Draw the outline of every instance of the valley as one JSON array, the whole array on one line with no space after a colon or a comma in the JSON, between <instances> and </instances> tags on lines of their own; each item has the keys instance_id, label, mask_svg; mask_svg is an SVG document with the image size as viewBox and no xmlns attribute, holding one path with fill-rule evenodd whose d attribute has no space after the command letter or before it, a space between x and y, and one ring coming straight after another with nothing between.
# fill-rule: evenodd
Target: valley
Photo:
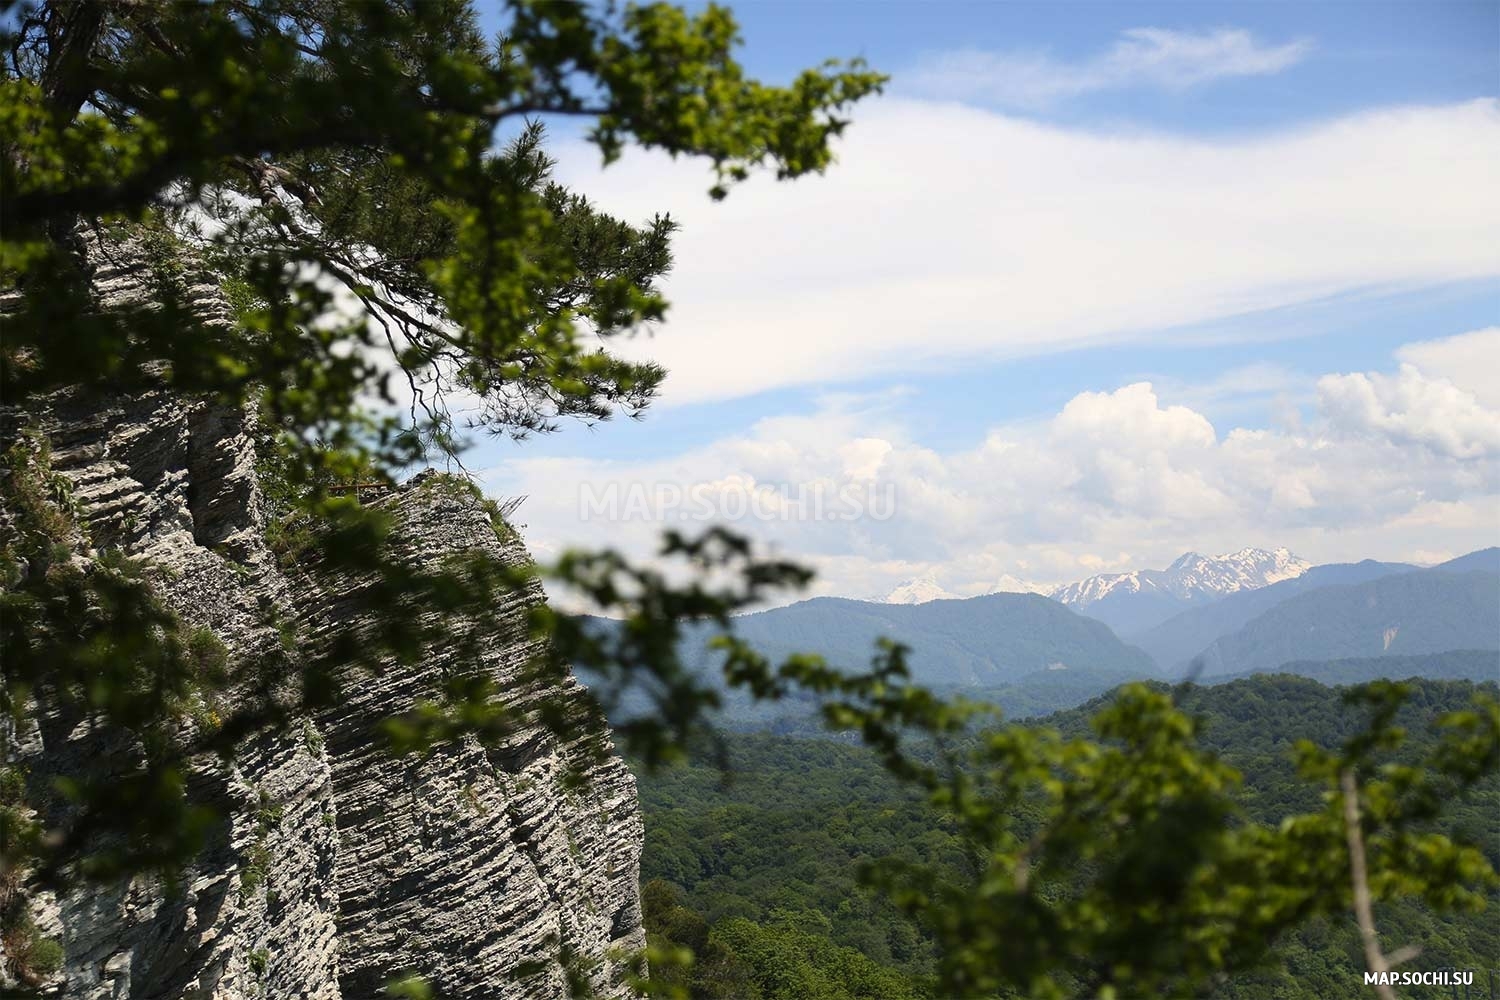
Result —
<instances>
[{"instance_id":1,"label":"valley","mask_svg":"<svg viewBox=\"0 0 1500 1000\"><path fill-rule=\"evenodd\" d=\"M1244 775L1242 823L1270 823L1321 808L1318 791L1299 780L1292 757L1300 739L1331 748L1348 736L1357 716L1345 706L1345 686L1388 678L1408 681L1414 693L1400 720L1415 737L1406 754L1428 744L1435 719L1466 704L1475 689L1500 694L1500 550L1488 549L1430 568L1378 562L1317 566L1255 586L1243 583L1123 639L1089 615L1105 598L1077 609L1038 595L1001 594L893 605L825 598L740 617L735 630L768 652L785 655L804 647L828 651L830 662L857 667L878 634L913 645L912 676L942 694L997 704L1005 716L1069 735L1089 735L1089 720L1127 680L1180 685L1174 697L1202 725L1201 741ZM638 772L647 833L642 872L646 927L654 942L690 944L701 958L693 968L660 973L700 998L827 999L934 996L935 943L922 927L861 885L860 868L878 857L963 870L968 863L964 837L882 769L853 733L827 730L813 701L763 702L726 691L727 772L711 754L677 770ZM1344 995L1362 968L1354 926L1320 918L1282 944L1276 964L1223 981L1211 995L1219 1000L1311 1000ZM1411 900L1387 908L1380 916L1392 937L1423 941L1419 968L1489 968L1500 951L1500 897L1491 892L1491 906L1481 914L1441 914ZM1483 845L1492 863L1500 859L1500 775L1492 774L1442 828L1458 841ZM699 671L712 671L712 655L703 649L690 658Z\"/></svg>"}]
</instances>

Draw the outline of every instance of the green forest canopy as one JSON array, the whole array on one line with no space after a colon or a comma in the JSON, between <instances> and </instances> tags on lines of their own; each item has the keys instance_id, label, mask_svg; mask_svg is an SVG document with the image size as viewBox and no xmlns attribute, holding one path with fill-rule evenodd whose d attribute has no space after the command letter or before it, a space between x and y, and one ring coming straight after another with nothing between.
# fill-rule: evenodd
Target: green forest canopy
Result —
<instances>
[{"instance_id":1,"label":"green forest canopy","mask_svg":"<svg viewBox=\"0 0 1500 1000\"><path fill-rule=\"evenodd\" d=\"M643 869L648 930L658 942L689 944L702 958L678 979L696 998L812 998L945 996L933 978L938 954L932 933L860 883L858 867L888 857L960 871L970 862L964 837L858 747L847 742L745 734L732 738L728 779L711 758L686 767L638 773L647 830ZM1292 748L1302 739L1333 748L1359 725L1338 690L1290 675L1265 675L1212 687L1184 689L1179 703L1204 719L1201 740L1244 776L1239 796L1245 821L1268 824L1319 807L1319 791L1298 778ZM1263 967L1243 969L1210 989L1215 998L1299 1000L1351 995L1363 980L1358 929L1347 913L1312 919L1286 931ZM1492 890L1485 911L1443 914L1409 898L1381 906L1379 923L1393 941L1422 946L1411 968L1489 970L1500 953L1500 907ZM1476 689L1473 683L1419 680L1398 720L1411 736L1398 758L1412 762L1430 750L1437 718L1467 705ZM1481 845L1491 866L1500 861L1500 774L1491 773L1441 819L1441 830L1460 841ZM1102 700L1034 722L1085 737ZM1075 968L1086 968L1089 956L1075 956Z\"/></svg>"}]
</instances>

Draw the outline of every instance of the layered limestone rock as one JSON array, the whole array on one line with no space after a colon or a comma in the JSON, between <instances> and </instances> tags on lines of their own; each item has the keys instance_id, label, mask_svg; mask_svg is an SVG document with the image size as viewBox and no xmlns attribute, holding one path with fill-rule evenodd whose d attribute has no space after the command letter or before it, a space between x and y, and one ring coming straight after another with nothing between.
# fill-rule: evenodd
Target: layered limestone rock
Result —
<instances>
[{"instance_id":1,"label":"layered limestone rock","mask_svg":"<svg viewBox=\"0 0 1500 1000\"><path fill-rule=\"evenodd\" d=\"M234 804L232 818L171 892L154 880L75 888L61 899L41 892L31 902L38 929L64 946L64 969L46 985L51 994L82 998L372 998L388 978L421 972L445 998L566 997L569 968L582 970L604 993L619 992L618 954L643 947L638 888L641 823L632 776L613 754L593 762L579 791L564 788L562 773L585 759L582 744L564 742L537 726L496 747L470 741L399 759L380 752L371 732L377 721L429 697L454 665L440 646L416 667L398 666L348 683L349 699L338 710L251 740L228 767L204 761L198 788ZM280 624L294 620L305 638L360 613L360 582L282 572L265 543L262 503L245 413L148 389L111 398L64 393L26 412L0 411L0 442L9 448L24 424L51 440L53 467L68 477L95 551L113 547L147 564L161 599L191 626L210 629L235 657L255 657L282 642ZM519 541L498 536L477 498L426 477L376 500L395 514L397 545L419 567L477 547L513 563L528 558ZM544 597L536 585L499 608L502 628L485 638L483 667L517 704L541 695L520 682L519 669L535 653L524 627L527 608ZM85 724L45 717L11 745L39 781L101 751ZM95 274L101 298L144 295L144 262L127 247L112 253ZM582 696L570 679L563 695Z\"/></svg>"},{"instance_id":2,"label":"layered limestone rock","mask_svg":"<svg viewBox=\"0 0 1500 1000\"><path fill-rule=\"evenodd\" d=\"M401 713L432 693L432 677L463 669L437 659L426 674L395 670L364 680L324 722L341 840L336 876L341 909L340 978L347 997L373 996L393 970L416 969L438 987L442 996L456 998L566 996L568 963L603 987L618 981L621 970L610 955L644 948L637 884L642 831L633 777L613 754L594 763L586 745L597 732L565 744L538 726L518 733L497 747L470 740L437 749L423 760L391 758L368 739L369 720ZM515 536L500 537L473 497L439 478L419 477L405 489L374 502L391 509L397 526L393 542L411 566L432 570L453 553L480 548L512 564L527 558ZM526 632L526 609L544 598L536 585L497 608L504 630L485 646L483 667L517 701L558 691L528 691L520 675L537 651ZM346 608L359 606L359 586L310 594L300 614L314 628L335 626ZM570 765L586 769L580 790L571 792L563 780ZM563 696L579 697L576 682L567 679Z\"/></svg>"},{"instance_id":3,"label":"layered limestone rock","mask_svg":"<svg viewBox=\"0 0 1500 1000\"><path fill-rule=\"evenodd\" d=\"M195 794L232 802L231 821L171 893L150 878L101 887L81 885L60 899L46 894L32 905L39 929L62 944L66 958L59 993L86 998L288 996L337 997L334 798L330 766L314 720L305 720L285 736L251 740L230 768L204 761ZM290 610L290 590L263 542L252 444L239 413L148 391L107 400L64 394L39 411L6 414L8 440L23 419L51 441L52 468L68 477L93 550L117 549L147 565L156 594L191 627L209 629L237 658L263 655L280 642L276 612ZM72 771L82 756L110 758L86 723L45 716L26 742L22 763L36 776Z\"/></svg>"}]
</instances>

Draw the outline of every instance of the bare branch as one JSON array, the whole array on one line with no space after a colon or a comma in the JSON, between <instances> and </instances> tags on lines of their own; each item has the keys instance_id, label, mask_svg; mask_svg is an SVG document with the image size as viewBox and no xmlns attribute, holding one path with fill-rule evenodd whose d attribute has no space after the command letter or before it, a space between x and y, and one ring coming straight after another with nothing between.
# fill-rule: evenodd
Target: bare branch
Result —
<instances>
[{"instance_id":1,"label":"bare branch","mask_svg":"<svg viewBox=\"0 0 1500 1000\"><path fill-rule=\"evenodd\" d=\"M1379 974L1388 973L1394 963L1382 953L1374 921L1371 895L1369 888L1366 858L1361 826L1357 779L1352 768L1345 768L1340 774L1347 845L1349 850L1354 912L1359 929L1368 971ZM1371 987L1381 1000L1398 1000L1394 991L1387 983L1378 981ZM1409 960L1417 953L1415 949L1407 948L1397 953L1397 961Z\"/></svg>"}]
</instances>

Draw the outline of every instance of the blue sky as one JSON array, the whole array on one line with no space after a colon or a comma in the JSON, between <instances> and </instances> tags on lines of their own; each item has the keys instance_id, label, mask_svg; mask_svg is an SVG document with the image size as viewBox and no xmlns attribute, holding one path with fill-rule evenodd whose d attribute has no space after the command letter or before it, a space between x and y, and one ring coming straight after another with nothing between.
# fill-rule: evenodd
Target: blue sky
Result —
<instances>
[{"instance_id":1,"label":"blue sky","mask_svg":"<svg viewBox=\"0 0 1500 1000\"><path fill-rule=\"evenodd\" d=\"M1121 31L1144 26L1189 31L1228 27L1245 29L1271 44L1307 39L1318 53L1272 79L1239 79L1184 93L1101 92L1054 111L1060 121L1119 120L1159 127L1210 130L1254 128L1338 114L1377 104L1460 100L1494 92L1500 6L1493 3L1394 2L1129 3L1125 2L927 2L815 0L731 4L744 30L746 64L763 77L782 79L829 55L856 55L893 74L893 89L903 89L902 74L928 54L973 48L995 51L1046 52L1061 60L1083 60L1110 45Z\"/></svg>"},{"instance_id":2,"label":"blue sky","mask_svg":"<svg viewBox=\"0 0 1500 1000\"><path fill-rule=\"evenodd\" d=\"M861 56L893 78L886 96L859 108L830 175L783 186L758 178L720 206L708 205L704 169L638 154L601 173L594 153L565 127L555 137L561 177L627 219L668 209L684 223L668 324L625 350L664 361L675 373L647 419L576 428L522 445L485 441L467 458L495 494L526 493L527 538L541 553L599 541L645 551L671 511L602 524L578 518L578 491L607 484L874 485L899 490L901 514L883 523L746 525L748 530L819 567L822 591L870 598L911 577L930 577L951 593L981 593L1007 577L1052 584L1096 571L1163 565L1180 552L1285 544L1316 562L1368 557L1432 560L1500 540L1500 236L1500 110L1500 5L1423 3L1165 3L753 2L736 4L749 70L774 81L829 56Z\"/></svg>"}]
</instances>

